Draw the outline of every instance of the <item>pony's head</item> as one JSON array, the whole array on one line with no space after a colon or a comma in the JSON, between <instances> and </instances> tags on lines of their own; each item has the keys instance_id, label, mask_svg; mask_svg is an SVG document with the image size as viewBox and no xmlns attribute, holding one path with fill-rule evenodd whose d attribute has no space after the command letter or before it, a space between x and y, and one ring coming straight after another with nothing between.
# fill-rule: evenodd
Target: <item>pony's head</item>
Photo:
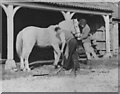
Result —
<instances>
[{"instance_id":1,"label":"pony's head","mask_svg":"<svg viewBox=\"0 0 120 94\"><path fill-rule=\"evenodd\" d=\"M68 20L65 20L61 22L58 24L61 29L64 30L68 30L76 33L80 33L79 24L78 20L76 19L72 19Z\"/></svg>"},{"instance_id":2,"label":"pony's head","mask_svg":"<svg viewBox=\"0 0 120 94\"><path fill-rule=\"evenodd\" d=\"M77 19L73 19L72 22L73 20L74 31L73 29L74 34L77 34L77 36L80 36L80 32L79 23Z\"/></svg>"}]
</instances>

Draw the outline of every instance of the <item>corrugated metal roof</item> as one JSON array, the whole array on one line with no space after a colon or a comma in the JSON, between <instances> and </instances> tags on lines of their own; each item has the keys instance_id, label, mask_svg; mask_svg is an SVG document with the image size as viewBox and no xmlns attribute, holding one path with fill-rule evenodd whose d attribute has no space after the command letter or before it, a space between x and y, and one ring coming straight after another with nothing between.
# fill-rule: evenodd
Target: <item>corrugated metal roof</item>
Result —
<instances>
[{"instance_id":1,"label":"corrugated metal roof","mask_svg":"<svg viewBox=\"0 0 120 94\"><path fill-rule=\"evenodd\" d=\"M37 5L38 8L40 4L40 6L45 4L48 5L50 6L48 7L58 8L56 9L61 8L62 8L70 10L71 9L79 11L80 10L81 11L85 11L85 10L89 12L89 11L93 12L97 12L99 14L98 12L107 13L111 13L115 12L113 8L111 7L110 3L106 2L54 2L48 1L50 2L44 2L43 0L39 1L41 0L38 0L38 2L34 2L34 0L22 0L24 1L20 0L4 0L5 4L7 1L7 3L11 3L15 4L17 1L18 6L20 2L21 4L21 2L26 3L24 5L28 3L29 5L29 3L35 5L34 7Z\"/></svg>"},{"instance_id":2,"label":"corrugated metal roof","mask_svg":"<svg viewBox=\"0 0 120 94\"><path fill-rule=\"evenodd\" d=\"M112 12L112 10L109 5L108 3L102 2L44 2L47 3L60 6L68 6L78 8L86 8L95 10L99 10L110 11Z\"/></svg>"},{"instance_id":3,"label":"corrugated metal roof","mask_svg":"<svg viewBox=\"0 0 120 94\"><path fill-rule=\"evenodd\" d=\"M44 2L45 3L48 4L56 5L60 7L61 6L69 7L78 8L85 8L95 10L108 11L112 11L111 7L110 6L107 2L54 2L51 0L50 2L50 0L47 2L45 2L43 1L45 0L2 0L2 1L6 2L4 1L9 2L35 2L35 1L39 3L40 3Z\"/></svg>"}]
</instances>

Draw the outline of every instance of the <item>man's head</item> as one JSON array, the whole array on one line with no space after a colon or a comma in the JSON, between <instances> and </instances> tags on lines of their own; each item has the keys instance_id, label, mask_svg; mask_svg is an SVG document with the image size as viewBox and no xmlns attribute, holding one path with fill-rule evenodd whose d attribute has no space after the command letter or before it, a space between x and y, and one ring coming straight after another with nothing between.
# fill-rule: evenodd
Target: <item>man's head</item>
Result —
<instances>
[{"instance_id":1,"label":"man's head","mask_svg":"<svg viewBox=\"0 0 120 94\"><path fill-rule=\"evenodd\" d=\"M79 19L79 24L81 27L85 27L85 26L87 23L85 19L81 19L80 21Z\"/></svg>"}]
</instances>

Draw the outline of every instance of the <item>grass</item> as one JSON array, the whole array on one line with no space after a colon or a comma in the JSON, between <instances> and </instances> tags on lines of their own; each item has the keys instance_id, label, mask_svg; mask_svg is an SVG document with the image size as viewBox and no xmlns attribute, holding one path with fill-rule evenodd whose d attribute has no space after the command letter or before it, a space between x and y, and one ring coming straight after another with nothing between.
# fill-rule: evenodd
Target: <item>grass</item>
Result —
<instances>
[{"instance_id":1,"label":"grass","mask_svg":"<svg viewBox=\"0 0 120 94\"><path fill-rule=\"evenodd\" d=\"M0 80L6 80L18 78L23 77L27 77L36 73L40 74L41 72L42 70L42 72L46 71L50 71L48 72L51 73L55 71L56 71L52 66L51 67L52 63L48 64L47 63L44 65L40 63L39 62L38 60L37 63L33 64L31 67L33 68L31 72L26 72L20 71L19 67L19 63L16 63L18 71L19 72L13 72L5 70L4 69L5 64L4 63L0 63ZM81 68L86 69L88 65L89 66L90 66L94 69L103 68L103 67L107 69L112 69L118 67L118 59L116 58L110 58L112 59L104 60L92 60L88 61L88 64L80 63L80 69L83 69ZM85 71L84 73L85 69L83 72L84 75Z\"/></svg>"}]
</instances>

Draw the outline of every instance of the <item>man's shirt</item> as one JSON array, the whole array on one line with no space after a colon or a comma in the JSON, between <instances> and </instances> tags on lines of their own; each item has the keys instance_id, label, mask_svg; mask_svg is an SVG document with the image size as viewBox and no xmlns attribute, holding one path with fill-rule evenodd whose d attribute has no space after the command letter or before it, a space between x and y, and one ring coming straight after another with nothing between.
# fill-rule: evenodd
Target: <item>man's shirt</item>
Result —
<instances>
[{"instance_id":1,"label":"man's shirt","mask_svg":"<svg viewBox=\"0 0 120 94\"><path fill-rule=\"evenodd\" d=\"M81 38L82 42L90 42L89 34L90 30L90 28L86 23L86 25L82 30L82 34Z\"/></svg>"}]
</instances>

